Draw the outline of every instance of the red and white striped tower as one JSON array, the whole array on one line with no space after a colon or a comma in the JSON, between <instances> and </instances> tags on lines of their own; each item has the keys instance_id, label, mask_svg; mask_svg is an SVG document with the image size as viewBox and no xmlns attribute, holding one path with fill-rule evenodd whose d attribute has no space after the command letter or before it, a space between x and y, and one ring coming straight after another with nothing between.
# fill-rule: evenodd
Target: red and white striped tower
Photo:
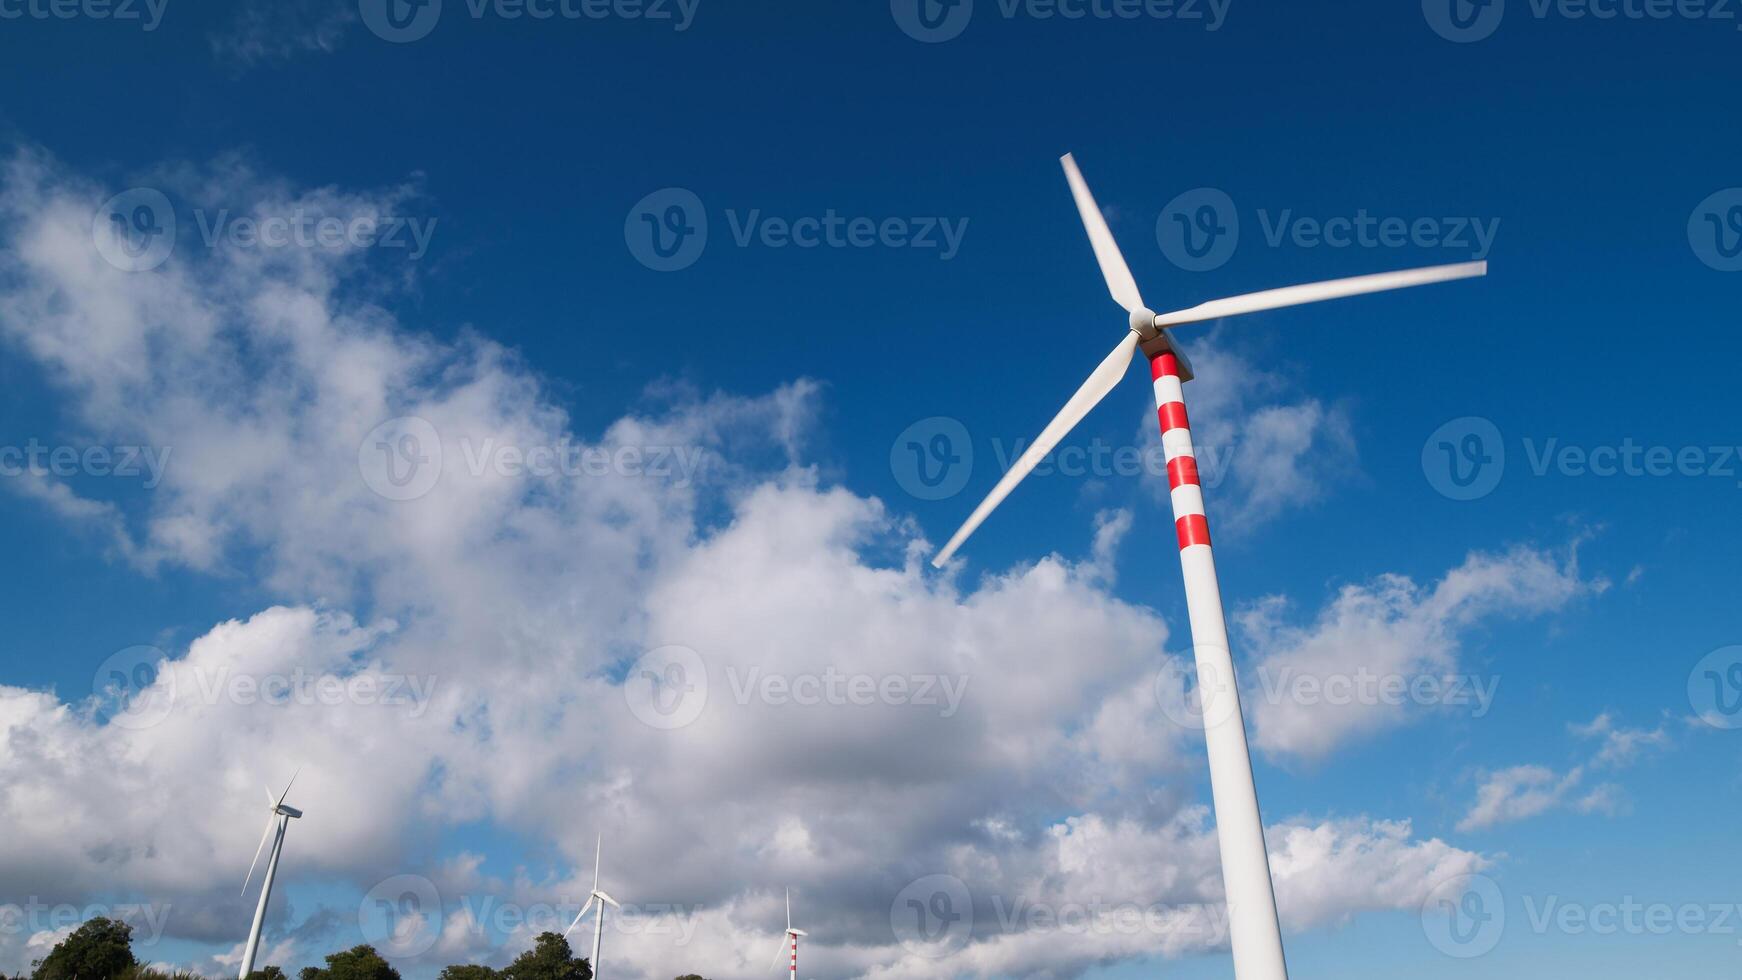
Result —
<instances>
[{"instance_id":1,"label":"red and white striped tower","mask_svg":"<svg viewBox=\"0 0 1742 980\"><path fill-rule=\"evenodd\" d=\"M1254 780L1206 517L1204 501L1184 400L1181 363L1163 336L1143 346L1150 360L1169 480L1197 670L1236 976L1242 980L1286 980L1287 973Z\"/></svg>"},{"instance_id":2,"label":"red and white striped tower","mask_svg":"<svg viewBox=\"0 0 1742 980\"><path fill-rule=\"evenodd\" d=\"M789 933L791 940L791 980L797 980L798 974L798 950L799 938L796 933Z\"/></svg>"}]
</instances>

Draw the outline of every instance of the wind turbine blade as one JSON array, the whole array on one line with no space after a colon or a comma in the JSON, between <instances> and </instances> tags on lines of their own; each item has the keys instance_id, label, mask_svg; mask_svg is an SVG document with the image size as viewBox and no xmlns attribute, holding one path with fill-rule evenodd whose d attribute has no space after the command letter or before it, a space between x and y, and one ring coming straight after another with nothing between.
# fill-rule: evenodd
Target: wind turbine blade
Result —
<instances>
[{"instance_id":1,"label":"wind turbine blade","mask_svg":"<svg viewBox=\"0 0 1742 980\"><path fill-rule=\"evenodd\" d=\"M290 790L300 772L300 765L293 773L282 794L280 794L274 804L274 809L283 804L285 798L287 797Z\"/></svg>"},{"instance_id":2,"label":"wind turbine blade","mask_svg":"<svg viewBox=\"0 0 1742 980\"><path fill-rule=\"evenodd\" d=\"M951 558L962 544L1013 489L1125 376L1139 342L1136 332L1128 332L1123 340L1102 362L987 496L934 559L931 564L940 568Z\"/></svg>"},{"instance_id":3,"label":"wind turbine blade","mask_svg":"<svg viewBox=\"0 0 1742 980\"><path fill-rule=\"evenodd\" d=\"M602 858L602 834L597 838L596 847L595 876L593 886L593 892L596 894L598 890L599 877Z\"/></svg>"},{"instance_id":4,"label":"wind turbine blade","mask_svg":"<svg viewBox=\"0 0 1742 980\"><path fill-rule=\"evenodd\" d=\"M1061 160L1071 190L1098 262L1111 294L1115 301L1130 314L1146 309L1134 279L1101 212L1071 154L1066 154Z\"/></svg>"},{"instance_id":5,"label":"wind turbine blade","mask_svg":"<svg viewBox=\"0 0 1742 980\"><path fill-rule=\"evenodd\" d=\"M790 939L788 935L783 934L780 939L780 943L771 964L771 969L778 969L781 963L782 958L788 951Z\"/></svg>"},{"instance_id":6,"label":"wind turbine blade","mask_svg":"<svg viewBox=\"0 0 1742 980\"><path fill-rule=\"evenodd\" d=\"M241 893L245 895L254 870L258 864L259 857L263 852L268 839L271 835L278 815L274 813L269 816L266 827L242 888Z\"/></svg>"},{"instance_id":7,"label":"wind turbine blade","mask_svg":"<svg viewBox=\"0 0 1742 980\"><path fill-rule=\"evenodd\" d=\"M605 892L595 892L596 897L604 903L608 904L613 907L620 909L621 905Z\"/></svg>"},{"instance_id":8,"label":"wind turbine blade","mask_svg":"<svg viewBox=\"0 0 1742 980\"><path fill-rule=\"evenodd\" d=\"M792 928L792 920L790 902L790 889L786 889L785 899L787 924L788 931L790 932Z\"/></svg>"},{"instance_id":9,"label":"wind turbine blade","mask_svg":"<svg viewBox=\"0 0 1742 980\"><path fill-rule=\"evenodd\" d=\"M1212 301L1184 310L1157 316L1154 323L1159 327L1166 327L1279 308L1312 303L1333 299L1482 276L1487 273L1487 262L1479 261L1376 274L1281 288Z\"/></svg>"},{"instance_id":10,"label":"wind turbine blade","mask_svg":"<svg viewBox=\"0 0 1742 980\"><path fill-rule=\"evenodd\" d=\"M808 932L797 929L789 929L789 933L794 936L801 937L808 937Z\"/></svg>"},{"instance_id":11,"label":"wind turbine blade","mask_svg":"<svg viewBox=\"0 0 1742 980\"><path fill-rule=\"evenodd\" d=\"M571 931L579 924L594 904L594 900L591 895L572 923L565 931L563 935L566 938Z\"/></svg>"}]
</instances>

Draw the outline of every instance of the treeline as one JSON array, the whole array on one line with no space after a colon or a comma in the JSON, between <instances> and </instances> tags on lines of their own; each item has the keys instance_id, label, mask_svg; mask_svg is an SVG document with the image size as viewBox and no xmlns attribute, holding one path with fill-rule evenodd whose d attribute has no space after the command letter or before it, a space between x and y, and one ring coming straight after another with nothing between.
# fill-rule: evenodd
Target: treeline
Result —
<instances>
[{"instance_id":1,"label":"treeline","mask_svg":"<svg viewBox=\"0 0 1742 980\"><path fill-rule=\"evenodd\" d=\"M181 971L167 972L139 963L132 950L132 926L122 921L99 917L87 921L33 965L29 976L1 980L208 980L197 974ZM576 957L566 939L553 931L539 934L534 946L501 970L477 964L450 965L441 971L439 980L592 980L592 969L586 957ZM298 980L402 980L398 971L367 944L325 956L326 967L304 967L298 974ZM278 966L267 966L250 974L247 980L289 980ZM675 980L705 980L697 974L688 974Z\"/></svg>"}]
</instances>

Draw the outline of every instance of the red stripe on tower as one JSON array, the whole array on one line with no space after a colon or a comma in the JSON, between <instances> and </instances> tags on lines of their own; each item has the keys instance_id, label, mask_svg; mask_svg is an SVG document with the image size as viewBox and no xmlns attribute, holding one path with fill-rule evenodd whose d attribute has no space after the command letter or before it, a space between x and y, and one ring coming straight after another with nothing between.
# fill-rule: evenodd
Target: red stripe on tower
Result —
<instances>
[{"instance_id":1,"label":"red stripe on tower","mask_svg":"<svg viewBox=\"0 0 1742 980\"><path fill-rule=\"evenodd\" d=\"M1199 514L1189 514L1176 519L1176 531L1179 547L1182 551L1194 545L1211 545L1206 516Z\"/></svg>"},{"instance_id":2,"label":"red stripe on tower","mask_svg":"<svg viewBox=\"0 0 1742 980\"><path fill-rule=\"evenodd\" d=\"M1171 489L1177 489L1183 485L1190 485L1201 486L1198 468L1194 456L1188 455L1182 455L1170 461L1166 464Z\"/></svg>"},{"instance_id":3,"label":"red stripe on tower","mask_svg":"<svg viewBox=\"0 0 1742 980\"><path fill-rule=\"evenodd\" d=\"M1190 429L1184 402L1172 401L1159 406L1158 411L1161 427L1163 433L1176 429Z\"/></svg>"}]
</instances>

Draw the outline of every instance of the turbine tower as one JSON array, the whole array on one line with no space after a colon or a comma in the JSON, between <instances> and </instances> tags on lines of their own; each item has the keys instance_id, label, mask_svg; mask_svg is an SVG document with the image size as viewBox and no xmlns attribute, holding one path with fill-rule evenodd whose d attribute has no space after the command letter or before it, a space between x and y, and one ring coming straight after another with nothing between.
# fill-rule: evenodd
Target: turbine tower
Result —
<instances>
[{"instance_id":1,"label":"turbine tower","mask_svg":"<svg viewBox=\"0 0 1742 980\"><path fill-rule=\"evenodd\" d=\"M1198 677L1236 980L1286 980L1287 972L1255 785L1197 467L1183 397L1183 384L1194 376L1169 328L1253 312L1485 275L1486 262L1473 262L1378 274L1282 288L1209 302L1160 316L1145 306L1131 273L1071 154L1060 161L1111 296L1129 314L1128 332L932 561L940 568L1028 473L1123 379L1138 349L1149 359L1164 447Z\"/></svg>"},{"instance_id":2,"label":"turbine tower","mask_svg":"<svg viewBox=\"0 0 1742 980\"><path fill-rule=\"evenodd\" d=\"M598 910L595 921L595 933L589 963L595 980L600 977L600 958L606 907L621 908L620 904L610 896L599 889L599 874L602 857L602 834L596 845L595 877L592 890L585 904L564 934L565 938L596 905Z\"/></svg>"},{"instance_id":3,"label":"turbine tower","mask_svg":"<svg viewBox=\"0 0 1742 980\"><path fill-rule=\"evenodd\" d=\"M268 837L272 837L272 845L255 914L240 966L239 980L245 980L253 971L264 922L289 821L304 816L300 810L285 805L284 801L297 775L294 771L282 794L274 798L269 787L265 790L269 804L268 821L242 889L245 893Z\"/></svg>"},{"instance_id":4,"label":"turbine tower","mask_svg":"<svg viewBox=\"0 0 1742 980\"><path fill-rule=\"evenodd\" d=\"M809 935L804 930L795 929L792 925L792 920L790 900L790 889L786 893L786 904L787 926L779 948L771 965L777 969L782 954L786 952L790 943L790 980L798 980L798 938Z\"/></svg>"}]
</instances>

